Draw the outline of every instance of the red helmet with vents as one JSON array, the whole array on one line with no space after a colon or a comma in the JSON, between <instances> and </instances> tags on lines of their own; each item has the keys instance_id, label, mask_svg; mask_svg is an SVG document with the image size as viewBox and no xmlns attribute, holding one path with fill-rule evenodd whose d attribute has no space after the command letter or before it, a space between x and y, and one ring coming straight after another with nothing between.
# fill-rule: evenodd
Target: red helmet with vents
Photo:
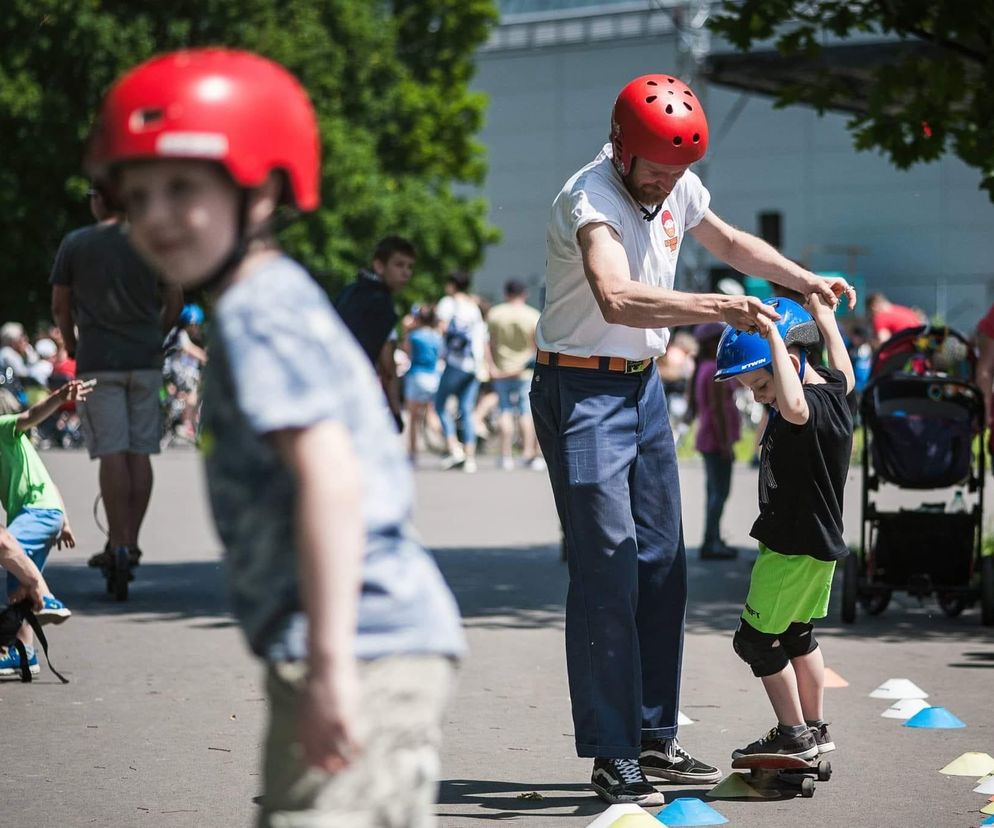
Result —
<instances>
[{"instance_id":1,"label":"red helmet with vents","mask_svg":"<svg viewBox=\"0 0 994 828\"><path fill-rule=\"evenodd\" d=\"M272 170L281 170L286 174L290 200L299 210L314 210L319 204L319 137L315 113L305 90L285 68L267 59L246 51L211 48L178 51L154 58L130 70L106 94L90 141L85 162L86 170L96 180L105 180L113 165L134 160L182 158L214 161L224 166L239 187L260 186Z\"/></svg>"},{"instance_id":2,"label":"red helmet with vents","mask_svg":"<svg viewBox=\"0 0 994 828\"><path fill-rule=\"evenodd\" d=\"M625 175L631 170L633 158L640 157L656 163L674 166L688 165L701 159L707 150L708 140L708 125L701 103L689 87L677 78L662 74L649 74L634 79L621 90L613 108L611 131L614 162L620 174Z\"/></svg>"}]
</instances>

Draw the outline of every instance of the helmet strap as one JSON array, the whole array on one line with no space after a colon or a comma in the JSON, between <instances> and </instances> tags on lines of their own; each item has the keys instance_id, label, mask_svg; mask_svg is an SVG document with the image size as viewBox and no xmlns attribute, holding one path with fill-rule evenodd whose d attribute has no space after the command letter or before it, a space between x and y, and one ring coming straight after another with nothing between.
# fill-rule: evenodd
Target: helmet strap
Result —
<instances>
[{"instance_id":1,"label":"helmet strap","mask_svg":"<svg viewBox=\"0 0 994 828\"><path fill-rule=\"evenodd\" d=\"M662 203L656 205L654 209L651 210L647 208L639 203L639 207L643 215L643 219L647 222L653 221L658 215L662 209L663 205Z\"/></svg>"}]
</instances>

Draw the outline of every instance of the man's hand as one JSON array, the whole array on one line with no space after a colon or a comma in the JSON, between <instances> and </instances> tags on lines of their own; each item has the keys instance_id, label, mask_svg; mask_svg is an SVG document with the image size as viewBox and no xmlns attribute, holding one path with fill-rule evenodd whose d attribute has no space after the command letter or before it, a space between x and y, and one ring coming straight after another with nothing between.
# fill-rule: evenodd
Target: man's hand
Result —
<instances>
[{"instance_id":1,"label":"man's hand","mask_svg":"<svg viewBox=\"0 0 994 828\"><path fill-rule=\"evenodd\" d=\"M26 598L30 598L32 609L37 612L43 609L43 597L51 592L44 580L39 574L39 577L30 581L26 584L20 584L14 592L9 595L9 601L11 604L16 603Z\"/></svg>"},{"instance_id":2,"label":"man's hand","mask_svg":"<svg viewBox=\"0 0 994 828\"><path fill-rule=\"evenodd\" d=\"M360 748L355 733L359 687L355 663L332 670L318 670L309 676L301 697L298 725L298 732L307 765L332 773L339 772L349 764Z\"/></svg>"},{"instance_id":3,"label":"man's hand","mask_svg":"<svg viewBox=\"0 0 994 828\"><path fill-rule=\"evenodd\" d=\"M824 321L833 319L835 314L836 303L830 304L826 298L819 292L812 292L808 297L805 306L812 316L817 321Z\"/></svg>"},{"instance_id":4,"label":"man's hand","mask_svg":"<svg viewBox=\"0 0 994 828\"><path fill-rule=\"evenodd\" d=\"M72 529L67 520L65 520L63 526L57 539L57 548L61 550L65 546L68 548L75 548L76 544L76 540Z\"/></svg>"},{"instance_id":5,"label":"man's hand","mask_svg":"<svg viewBox=\"0 0 994 828\"><path fill-rule=\"evenodd\" d=\"M844 295L850 310L855 308L857 298L855 289L843 277L820 277L810 273L806 280L806 287L801 292L809 296L817 295L834 310Z\"/></svg>"},{"instance_id":6,"label":"man's hand","mask_svg":"<svg viewBox=\"0 0 994 828\"><path fill-rule=\"evenodd\" d=\"M747 296L728 296L722 298L722 305L720 311L722 321L739 330L763 332L763 322L768 324L780 317L774 308L763 303L758 298Z\"/></svg>"}]
</instances>

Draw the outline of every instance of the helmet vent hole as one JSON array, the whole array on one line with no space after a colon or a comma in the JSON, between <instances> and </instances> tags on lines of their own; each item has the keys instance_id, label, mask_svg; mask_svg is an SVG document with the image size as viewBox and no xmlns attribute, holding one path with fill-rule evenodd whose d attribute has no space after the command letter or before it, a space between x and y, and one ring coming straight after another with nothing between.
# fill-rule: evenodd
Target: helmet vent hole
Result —
<instances>
[{"instance_id":1,"label":"helmet vent hole","mask_svg":"<svg viewBox=\"0 0 994 828\"><path fill-rule=\"evenodd\" d=\"M131 127L133 131L140 131L155 127L164 119L164 112L162 108L147 108L136 110L131 117Z\"/></svg>"},{"instance_id":2,"label":"helmet vent hole","mask_svg":"<svg viewBox=\"0 0 994 828\"><path fill-rule=\"evenodd\" d=\"M698 143L700 139L700 137L699 133L694 133L692 137L693 143Z\"/></svg>"},{"instance_id":3,"label":"helmet vent hole","mask_svg":"<svg viewBox=\"0 0 994 828\"><path fill-rule=\"evenodd\" d=\"M653 95L650 96L645 99L646 104L647 103L651 103L657 100L657 96Z\"/></svg>"},{"instance_id":4,"label":"helmet vent hole","mask_svg":"<svg viewBox=\"0 0 994 828\"><path fill-rule=\"evenodd\" d=\"M676 146L680 146L682 143L682 138L679 136L675 136L672 140L673 144Z\"/></svg>"},{"instance_id":5,"label":"helmet vent hole","mask_svg":"<svg viewBox=\"0 0 994 828\"><path fill-rule=\"evenodd\" d=\"M650 80L645 83L650 86L656 86L658 85L656 81L652 80Z\"/></svg>"},{"instance_id":6,"label":"helmet vent hole","mask_svg":"<svg viewBox=\"0 0 994 828\"><path fill-rule=\"evenodd\" d=\"M671 77L668 77L667 79L668 83L672 84L675 83L675 79Z\"/></svg>"},{"instance_id":7,"label":"helmet vent hole","mask_svg":"<svg viewBox=\"0 0 994 828\"><path fill-rule=\"evenodd\" d=\"M688 89L689 90L684 90L684 94L690 97L693 97L693 93Z\"/></svg>"},{"instance_id":8,"label":"helmet vent hole","mask_svg":"<svg viewBox=\"0 0 994 828\"><path fill-rule=\"evenodd\" d=\"M667 104L665 108L665 112L668 114L672 114L673 112L673 107L671 104Z\"/></svg>"},{"instance_id":9,"label":"helmet vent hole","mask_svg":"<svg viewBox=\"0 0 994 828\"><path fill-rule=\"evenodd\" d=\"M688 111L693 111L693 107L688 103L684 100L683 104Z\"/></svg>"}]
</instances>

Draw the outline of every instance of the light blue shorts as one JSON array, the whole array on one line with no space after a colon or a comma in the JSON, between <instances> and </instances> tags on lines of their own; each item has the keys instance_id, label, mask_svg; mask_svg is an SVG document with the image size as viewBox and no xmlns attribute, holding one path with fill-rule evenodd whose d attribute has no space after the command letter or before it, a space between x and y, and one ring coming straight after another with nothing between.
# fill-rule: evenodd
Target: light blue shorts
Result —
<instances>
[{"instance_id":1,"label":"light blue shorts","mask_svg":"<svg viewBox=\"0 0 994 828\"><path fill-rule=\"evenodd\" d=\"M406 374L404 378L404 385L405 399L410 402L421 403L431 403L434 399L438 389L440 376L438 372L417 371Z\"/></svg>"},{"instance_id":2,"label":"light blue shorts","mask_svg":"<svg viewBox=\"0 0 994 828\"><path fill-rule=\"evenodd\" d=\"M530 413L529 396L529 390L531 382L530 378L511 377L492 380L492 386L498 397L498 405L500 413L515 413L522 416Z\"/></svg>"},{"instance_id":3,"label":"light blue shorts","mask_svg":"<svg viewBox=\"0 0 994 828\"><path fill-rule=\"evenodd\" d=\"M56 542L64 522L63 510L25 507L8 523L7 528L34 563L39 570L43 570L52 546ZM8 595L20 585L17 579L8 571L7 576Z\"/></svg>"}]
</instances>

